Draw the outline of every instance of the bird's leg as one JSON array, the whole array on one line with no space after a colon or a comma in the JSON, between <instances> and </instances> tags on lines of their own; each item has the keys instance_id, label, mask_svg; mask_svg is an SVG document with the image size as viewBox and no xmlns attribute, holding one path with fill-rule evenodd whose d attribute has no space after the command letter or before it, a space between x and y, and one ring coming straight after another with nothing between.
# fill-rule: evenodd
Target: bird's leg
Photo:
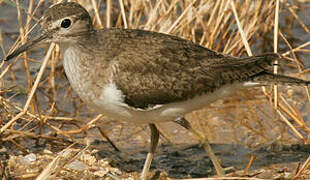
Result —
<instances>
[{"instance_id":1,"label":"bird's leg","mask_svg":"<svg viewBox=\"0 0 310 180\"><path fill-rule=\"evenodd\" d=\"M147 157L145 161L142 173L140 177L140 180L146 180L147 175L149 171L150 167L156 148L158 144L159 136L159 132L155 125L156 124L149 124L149 125L151 132L151 142L149 151L147 155Z\"/></svg>"},{"instance_id":2,"label":"bird's leg","mask_svg":"<svg viewBox=\"0 0 310 180\"><path fill-rule=\"evenodd\" d=\"M203 146L205 150L210 158L214 166L217 173L217 175L222 176L226 175L224 170L221 166L210 145L207 138L201 133L192 128L192 127L188 121L183 117L181 118L177 118L174 122L180 125L191 132L192 133L198 137L200 142Z\"/></svg>"}]
</instances>

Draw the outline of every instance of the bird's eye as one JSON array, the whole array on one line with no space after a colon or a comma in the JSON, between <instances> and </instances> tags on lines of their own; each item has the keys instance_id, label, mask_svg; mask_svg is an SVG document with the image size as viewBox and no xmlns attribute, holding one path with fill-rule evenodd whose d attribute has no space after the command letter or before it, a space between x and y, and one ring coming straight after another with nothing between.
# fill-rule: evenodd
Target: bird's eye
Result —
<instances>
[{"instance_id":1,"label":"bird's eye","mask_svg":"<svg viewBox=\"0 0 310 180\"><path fill-rule=\"evenodd\" d=\"M70 27L71 23L71 20L69 19L64 19L63 21L62 19L61 26L62 28L66 28Z\"/></svg>"}]
</instances>

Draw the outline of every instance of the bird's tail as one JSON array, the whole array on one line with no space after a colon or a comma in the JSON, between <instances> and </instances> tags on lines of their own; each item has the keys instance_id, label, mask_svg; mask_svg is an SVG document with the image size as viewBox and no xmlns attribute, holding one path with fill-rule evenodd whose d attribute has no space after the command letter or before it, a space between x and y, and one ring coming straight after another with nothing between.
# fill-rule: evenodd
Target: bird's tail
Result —
<instances>
[{"instance_id":1,"label":"bird's tail","mask_svg":"<svg viewBox=\"0 0 310 180\"><path fill-rule=\"evenodd\" d=\"M299 86L303 85L308 86L310 83L310 81L304 80L297 78L287 76L278 74L275 74L267 72L263 72L253 77L251 81L260 83L262 85L278 84L289 85L295 85Z\"/></svg>"}]
</instances>

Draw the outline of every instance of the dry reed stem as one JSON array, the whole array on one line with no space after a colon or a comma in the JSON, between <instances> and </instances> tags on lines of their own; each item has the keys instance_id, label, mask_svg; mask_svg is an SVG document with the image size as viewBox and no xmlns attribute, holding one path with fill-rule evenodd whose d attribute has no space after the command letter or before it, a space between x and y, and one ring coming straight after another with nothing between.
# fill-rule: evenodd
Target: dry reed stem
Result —
<instances>
[{"instance_id":1,"label":"dry reed stem","mask_svg":"<svg viewBox=\"0 0 310 180\"><path fill-rule=\"evenodd\" d=\"M122 17L124 25L124 28L127 29L128 27L128 26L125 10L123 0L119 0L119 2L121 10Z\"/></svg>"},{"instance_id":2,"label":"dry reed stem","mask_svg":"<svg viewBox=\"0 0 310 180\"><path fill-rule=\"evenodd\" d=\"M292 52L296 52L304 50L302 49L308 46L310 46L310 41L309 41L307 42L306 42L296 47L291 50L281 54L284 56L287 56L288 55Z\"/></svg>"},{"instance_id":3,"label":"dry reed stem","mask_svg":"<svg viewBox=\"0 0 310 180\"><path fill-rule=\"evenodd\" d=\"M63 168L65 164L59 164L61 163L60 160L64 158L69 158L65 155L69 153L66 153L66 151L69 151L71 147L75 145L75 144L76 143L72 144L65 149L58 153L58 154L45 168L40 174L41 175L37 176L36 180L42 180L49 179L53 177L56 177L57 173L59 170L59 169Z\"/></svg>"},{"instance_id":4,"label":"dry reed stem","mask_svg":"<svg viewBox=\"0 0 310 180\"><path fill-rule=\"evenodd\" d=\"M106 27L123 26L130 28L138 28L171 33L191 40L209 48L241 57L246 51L250 53L250 46L259 38L266 35L271 28L271 24L278 25L276 18L279 18L279 6L275 5L275 1L235 1L228 4L226 0L212 1L201 0L197 1L164 0L152 1L145 1L123 0L116 1L106 0L107 6L105 21ZM7 82L3 83L0 93L0 102L6 104L7 117L9 121L0 130L5 135L1 140L10 141L23 151L27 150L19 146L16 138L40 138L61 142L62 137L56 138L48 135L33 133L35 128L44 126L51 128L52 133L62 134L77 143L73 134L80 133L97 126L96 122L101 118L94 117L91 113L85 114L84 106L76 97L66 85L58 84L60 75L62 71L59 67L59 47L56 52L52 54L51 63L51 74L45 79L32 86L32 91L24 106L16 104L16 97L19 93L8 87ZM274 102L265 88L264 93L274 105L278 104L279 111L275 111L300 140L304 140L304 136L309 135L308 122L303 120L303 116L298 107L286 99L286 95L274 95ZM268 137L266 128L260 116L252 106L259 104L256 100L254 105L251 100L243 101L244 106L239 105L236 98L232 98L231 106L240 107L240 112L236 118L241 120L233 126L237 128L243 127L248 131L258 136L259 142L274 141L273 137ZM22 7L17 6L17 13L27 13L25 27L20 16L19 21L20 35L13 46L14 49L20 40L24 41L33 28L29 28L30 19L37 21L34 15L40 4L45 1L40 0L34 8L30 6L26 12ZM300 75L305 75L310 69L303 69L296 53L301 52L309 53L306 47L310 45L310 41L302 42L298 47L291 45L282 33L275 28L273 32L278 31L280 36L285 42L290 50L282 54L286 56L292 55L291 59L295 62ZM11 75L12 82L19 83L13 68L18 58L11 63L5 67L2 62L0 66L2 71L0 76L1 80ZM71 99L74 112L68 112L59 108L61 93L60 89L64 89L67 98ZM199 113L193 114L194 123L204 132L213 132L211 127ZM209 119L220 113L226 115L233 114L236 109L222 105L221 108L212 108L207 112ZM291 15L308 34L308 29L299 17L296 8L289 4L281 2ZM86 0L78 2L91 5L89 10L94 12L97 25L103 24L99 15L99 7L94 0ZM28 62L38 62L28 58L24 63L23 69L27 76L28 85L32 84ZM20 129L16 130L9 128L19 118L23 123ZM62 130L64 123L68 123L79 128L69 130ZM167 142L174 142L165 128L160 131L164 133ZM136 127L135 133L141 131L143 136L148 137L144 127ZM89 119L87 123L81 126L80 115L84 113L83 119ZM36 98L33 90L38 89L43 96ZM268 117L273 116L261 107L261 113ZM42 123L28 129L33 122L40 120ZM307 88L304 89L310 103L310 96ZM206 135L211 139L217 136L212 134ZM121 125L120 134L126 134ZM36 99L47 103L42 105ZM247 112L241 110L247 106ZM279 35L274 34L274 40ZM293 123L289 122L288 118L292 119ZM235 30L236 23L239 31ZM118 6L113 7L113 2ZM8 95L11 91L14 95ZM275 50L277 45L274 41ZM250 98L245 95L244 99ZM60 126L52 123L62 124Z\"/></svg>"},{"instance_id":5,"label":"dry reed stem","mask_svg":"<svg viewBox=\"0 0 310 180\"><path fill-rule=\"evenodd\" d=\"M282 113L281 111L277 110L277 112L285 123L288 125L297 136L298 137L303 141L304 144L306 142L305 139L302 134L298 131L297 130Z\"/></svg>"},{"instance_id":6,"label":"dry reed stem","mask_svg":"<svg viewBox=\"0 0 310 180\"><path fill-rule=\"evenodd\" d=\"M4 141L8 141L17 137L32 138L36 138L40 139L41 138L53 141L58 141L63 139L61 138L45 135L38 135L35 133L34 133L23 131L9 129L5 130L10 134L12 135L1 139Z\"/></svg>"},{"instance_id":7,"label":"dry reed stem","mask_svg":"<svg viewBox=\"0 0 310 180\"><path fill-rule=\"evenodd\" d=\"M112 0L107 0L107 4L106 17L106 27L109 28L111 27L111 20L112 8L113 4L112 6Z\"/></svg>"},{"instance_id":8,"label":"dry reed stem","mask_svg":"<svg viewBox=\"0 0 310 180\"><path fill-rule=\"evenodd\" d=\"M299 128L303 128L305 131L310 132L310 128L308 128L300 113L296 107L295 108L295 109L289 104L285 98L281 95L280 97L281 99L288 108L287 110L284 106L281 106L281 110L283 111L295 121L299 126Z\"/></svg>"},{"instance_id":9,"label":"dry reed stem","mask_svg":"<svg viewBox=\"0 0 310 180\"><path fill-rule=\"evenodd\" d=\"M28 98L25 104L22 112L21 112L12 119L7 123L0 129L0 134L2 133L9 127L17 120L26 113L31 101L34 94L37 88L43 74L48 61L53 49L55 45L56 44L52 43L49 48L47 53L44 59L41 67L37 77L35 81L33 86L32 87L31 91L28 96Z\"/></svg>"},{"instance_id":10,"label":"dry reed stem","mask_svg":"<svg viewBox=\"0 0 310 180\"><path fill-rule=\"evenodd\" d=\"M91 0L92 5L95 12L96 21L99 23L99 27L100 29L104 27L102 22L100 16L98 9L97 4L95 0Z\"/></svg>"},{"instance_id":11,"label":"dry reed stem","mask_svg":"<svg viewBox=\"0 0 310 180\"><path fill-rule=\"evenodd\" d=\"M62 164L62 165L57 168L56 167L55 174L56 176L66 165L71 163L75 160L84 152L89 148L89 144L87 144L87 146L78 152L72 157L66 157L64 158L69 158L63 163ZM75 145L75 143L70 146L68 147L73 147L71 146ZM69 148L65 148L68 149L69 151Z\"/></svg>"},{"instance_id":12,"label":"dry reed stem","mask_svg":"<svg viewBox=\"0 0 310 180\"><path fill-rule=\"evenodd\" d=\"M284 4L289 10L293 16L305 31L309 34L310 34L310 30L302 21L298 16L291 6L290 7L289 3L285 2Z\"/></svg>"},{"instance_id":13,"label":"dry reed stem","mask_svg":"<svg viewBox=\"0 0 310 180\"><path fill-rule=\"evenodd\" d=\"M238 15L236 9L234 2L234 0L230 0L230 4L232 9L237 23L238 29L240 33L242 41L244 45L249 56L253 56L253 55L248 43L247 38L243 30L241 23L240 23Z\"/></svg>"},{"instance_id":14,"label":"dry reed stem","mask_svg":"<svg viewBox=\"0 0 310 180\"><path fill-rule=\"evenodd\" d=\"M170 27L165 33L169 34L169 32L170 34L173 30L179 23L182 19L192 7L193 5L196 1L197 0L193 0L190 4L182 13L174 22Z\"/></svg>"},{"instance_id":15,"label":"dry reed stem","mask_svg":"<svg viewBox=\"0 0 310 180\"><path fill-rule=\"evenodd\" d=\"M298 137L304 142L305 142L305 138L304 137L292 124L282 113L282 112L277 109L276 112L277 110L277 112L285 123L289 126L296 135ZM292 118L296 119L294 115L289 112L283 105L278 103L278 104L277 108L278 106L282 111L286 112L287 115L291 115L291 119ZM265 92L264 91L265 96L270 99L271 97L270 95ZM294 121L298 122L300 121L296 120Z\"/></svg>"},{"instance_id":16,"label":"dry reed stem","mask_svg":"<svg viewBox=\"0 0 310 180\"><path fill-rule=\"evenodd\" d=\"M244 175L248 174L250 168L255 158L256 157L252 154L248 163L244 171Z\"/></svg>"},{"instance_id":17,"label":"dry reed stem","mask_svg":"<svg viewBox=\"0 0 310 180\"><path fill-rule=\"evenodd\" d=\"M291 54L293 55L294 59L293 59L296 63L296 65L298 69L298 70L301 74L302 71L302 67L301 66L302 62L300 62L300 61L297 57L296 53L294 52L292 47L291 45L285 37L281 32L280 30L279 33L281 37L285 42L287 46L288 46L292 53ZM310 94L307 86L304 86L305 94L306 92L308 100L310 103Z\"/></svg>"},{"instance_id":18,"label":"dry reed stem","mask_svg":"<svg viewBox=\"0 0 310 180\"><path fill-rule=\"evenodd\" d=\"M296 62L298 69L299 72L303 71L302 70L300 65L301 63L298 59L295 52L294 52L292 47L285 37L281 32L280 30L279 33L282 38L291 50L291 54L293 55L294 59ZM293 14L294 18L298 20L299 24L304 28L307 33L308 31L308 34L310 34L309 31L306 30L309 30L305 28L303 23L301 22L300 21L300 20L296 14L291 7L288 6L287 3L285 3L286 7L287 5L289 9L292 14ZM308 89L309 88L305 86L304 89L307 95L308 100L310 103L310 94Z\"/></svg>"},{"instance_id":19,"label":"dry reed stem","mask_svg":"<svg viewBox=\"0 0 310 180\"><path fill-rule=\"evenodd\" d=\"M91 128L95 127L95 123L100 120L103 116L104 115L100 114L92 120L87 123L86 125L81 128L76 130L72 130L66 131L63 133L70 134L75 134L80 133L86 131Z\"/></svg>"},{"instance_id":20,"label":"dry reed stem","mask_svg":"<svg viewBox=\"0 0 310 180\"><path fill-rule=\"evenodd\" d=\"M296 174L293 179L295 180L296 179L302 178L299 176L302 176L302 174L310 165L310 155L305 162L304 162L302 166Z\"/></svg>"},{"instance_id":21,"label":"dry reed stem","mask_svg":"<svg viewBox=\"0 0 310 180\"><path fill-rule=\"evenodd\" d=\"M279 26L280 4L280 0L276 0L275 14L274 31L274 53L278 53L278 38ZM275 110L277 110L278 102L278 85L274 85L273 87L274 97L274 106ZM274 64L275 64L273 68L273 73L276 74L278 73L278 60L275 60Z\"/></svg>"},{"instance_id":22,"label":"dry reed stem","mask_svg":"<svg viewBox=\"0 0 310 180\"><path fill-rule=\"evenodd\" d=\"M244 44L246 49L249 56L252 56L252 52L251 51L245 34L242 27L241 26L238 16L233 0L230 0L230 3L236 20L243 44ZM292 124L288 122L286 118L283 116L281 112L277 110L278 106L278 86L276 85L274 85L274 98L273 96L274 102L274 107L275 109L286 123L292 128L293 132L295 132L297 136L301 138L304 142L304 139L302 135L296 130ZM276 3L275 19L274 36L274 52L277 53L278 41L278 34L279 14L279 0L277 0ZM278 71L278 66L274 66L274 73L277 73ZM263 89L263 91L266 95L266 91L264 86ZM274 64L278 64L277 60ZM283 110L283 105L282 108ZM287 112L289 111L284 111ZM290 116L293 117L295 116Z\"/></svg>"}]
</instances>

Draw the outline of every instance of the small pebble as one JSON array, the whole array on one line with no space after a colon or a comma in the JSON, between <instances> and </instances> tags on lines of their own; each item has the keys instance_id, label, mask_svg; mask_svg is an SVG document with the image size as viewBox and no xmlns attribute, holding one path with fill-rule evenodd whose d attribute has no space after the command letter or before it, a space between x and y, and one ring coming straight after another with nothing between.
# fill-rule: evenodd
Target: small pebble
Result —
<instances>
[{"instance_id":1,"label":"small pebble","mask_svg":"<svg viewBox=\"0 0 310 180\"><path fill-rule=\"evenodd\" d=\"M84 171L88 166L84 163L78 160L75 160L71 163L66 165L66 167L67 167L74 170L80 171Z\"/></svg>"},{"instance_id":2,"label":"small pebble","mask_svg":"<svg viewBox=\"0 0 310 180\"><path fill-rule=\"evenodd\" d=\"M35 154L33 153L31 153L27 155L22 158L22 162L26 164L30 164L35 161L37 160L37 158Z\"/></svg>"}]
</instances>

